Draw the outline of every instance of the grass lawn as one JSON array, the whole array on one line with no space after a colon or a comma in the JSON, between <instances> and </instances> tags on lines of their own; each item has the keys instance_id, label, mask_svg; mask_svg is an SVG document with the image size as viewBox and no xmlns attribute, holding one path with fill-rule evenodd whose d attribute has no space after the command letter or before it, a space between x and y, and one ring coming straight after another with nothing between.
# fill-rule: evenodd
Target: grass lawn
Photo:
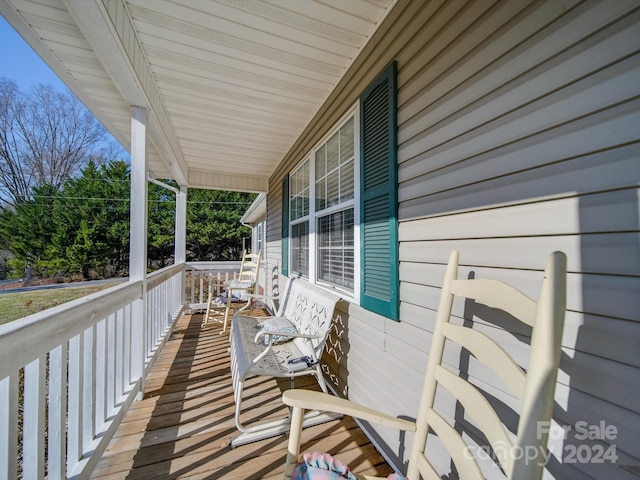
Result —
<instances>
[{"instance_id":1,"label":"grass lawn","mask_svg":"<svg viewBox=\"0 0 640 480\"><path fill-rule=\"evenodd\" d=\"M116 283L102 284L94 286L72 287L16 293L6 293L0 295L0 325L56 306L113 286Z\"/></svg>"}]
</instances>

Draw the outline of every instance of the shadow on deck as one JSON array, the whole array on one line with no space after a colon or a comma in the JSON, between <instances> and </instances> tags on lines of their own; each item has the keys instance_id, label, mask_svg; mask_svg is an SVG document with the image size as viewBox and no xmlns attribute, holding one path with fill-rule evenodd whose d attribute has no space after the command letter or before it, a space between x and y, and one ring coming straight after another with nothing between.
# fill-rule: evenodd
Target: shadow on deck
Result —
<instances>
[{"instance_id":1,"label":"shadow on deck","mask_svg":"<svg viewBox=\"0 0 640 480\"><path fill-rule=\"evenodd\" d=\"M126 479L157 478L228 479L274 479L282 477L287 443L285 435L230 449L231 436L238 434L234 421L234 404L228 352L228 337L219 335L220 325L202 327L202 314L185 314L179 319L156 364L148 376L145 398L133 404L93 473L92 478ZM330 453L361 473L385 476L393 472L350 417L305 429L303 433L303 451L320 451ZM289 388L289 381L279 382L271 378L255 377L246 383L243 421L278 419L289 413L280 400L283 389ZM296 383L296 388L319 388L311 381Z\"/></svg>"}]
</instances>

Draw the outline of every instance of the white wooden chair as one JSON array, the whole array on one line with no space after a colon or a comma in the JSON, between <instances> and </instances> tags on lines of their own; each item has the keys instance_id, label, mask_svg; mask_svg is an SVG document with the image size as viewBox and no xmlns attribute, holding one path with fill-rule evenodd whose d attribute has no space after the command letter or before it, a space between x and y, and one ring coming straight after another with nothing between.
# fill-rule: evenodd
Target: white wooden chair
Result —
<instances>
[{"instance_id":1,"label":"white wooden chair","mask_svg":"<svg viewBox=\"0 0 640 480\"><path fill-rule=\"evenodd\" d=\"M532 459L516 453L537 448L546 454L547 428L537 428L550 421L554 402L553 398L560 357L566 298L566 256L559 251L551 254L545 273L540 296L537 303L506 283L485 279L457 279L458 253L452 252L446 272L427 367L423 390L416 422L393 417L343 399L317 392L294 390L283 392L283 402L292 408L292 422L284 477L289 479L299 456L301 431L300 422L305 410L322 410L344 414L372 423L414 433L406 476L409 480L438 479L449 472L438 473L425 452L426 440L435 434L446 449L461 479L485 479L477 458L469 453L475 448L453 428L453 419L447 419L433 407L437 388L444 388L456 397L459 406L464 408L465 416L486 438L507 478L518 480L541 479L543 468L541 458ZM450 317L455 296L471 299L477 303L502 310L532 328L528 366L524 369L490 337L469 326L474 323ZM494 372L521 402L517 431L511 433L487 399L478 388L443 362L443 352L451 342L459 345ZM365 480L378 477L360 476Z\"/></svg>"},{"instance_id":2,"label":"white wooden chair","mask_svg":"<svg viewBox=\"0 0 640 480\"><path fill-rule=\"evenodd\" d=\"M216 295L213 288L207 304L207 310L204 319L203 324L208 324L213 318L215 313L219 314L224 310L224 316L222 334L228 333L229 317L235 311L247 305L247 303L252 301L252 295L255 291L257 285L261 260L261 250L257 253L249 253L245 250L243 253L239 275L235 278L223 284L225 292L222 298Z\"/></svg>"}]
</instances>

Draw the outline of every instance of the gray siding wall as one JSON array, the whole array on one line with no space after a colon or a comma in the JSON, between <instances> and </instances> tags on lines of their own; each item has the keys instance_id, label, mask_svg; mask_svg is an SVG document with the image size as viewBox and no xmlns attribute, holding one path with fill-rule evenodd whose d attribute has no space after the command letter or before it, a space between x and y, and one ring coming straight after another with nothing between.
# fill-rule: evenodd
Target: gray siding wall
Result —
<instances>
[{"instance_id":1,"label":"gray siding wall","mask_svg":"<svg viewBox=\"0 0 640 480\"><path fill-rule=\"evenodd\" d=\"M554 455L547 467L548 478L637 478L640 473L640 232L640 1L454 1L400 1L271 179L269 193L268 256L271 267L279 265L281 179L354 101L362 90L391 59L398 60L401 322L390 321L352 304L341 305L341 321L333 339L334 359L328 361L331 377L349 398L396 415L415 416L425 368L444 267L451 249L460 250L461 275L505 279L536 299L548 253L560 249L568 255L568 301L561 370L556 391L555 422L574 427L581 421L589 425L614 425L617 438L595 442L605 446L616 445L617 463L572 462L570 444L589 446L592 455L594 442L551 439ZM466 358L467 372L500 402L509 407L515 402L494 377ZM371 430L397 464L403 464L411 440L394 431ZM477 328L483 328L516 353L521 349L513 340L527 333L477 321ZM455 403L444 395L437 401L455 417ZM446 353L453 367L460 368L460 352ZM445 456L440 467L449 468Z\"/></svg>"}]
</instances>

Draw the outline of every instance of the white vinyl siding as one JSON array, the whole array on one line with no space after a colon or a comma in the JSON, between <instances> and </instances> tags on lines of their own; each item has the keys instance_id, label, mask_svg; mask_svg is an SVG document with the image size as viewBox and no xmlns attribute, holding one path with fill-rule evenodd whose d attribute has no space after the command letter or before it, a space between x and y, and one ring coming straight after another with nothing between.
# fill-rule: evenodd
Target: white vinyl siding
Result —
<instances>
[{"instance_id":1,"label":"white vinyl siding","mask_svg":"<svg viewBox=\"0 0 640 480\"><path fill-rule=\"evenodd\" d=\"M615 440L597 440L604 448L615 445L618 463L567 463L570 443L591 448L594 442L555 438L551 440L554 456L548 467L549 478L629 478L621 464L639 465L636 443L640 438L640 409L633 399L640 391L639 316L640 263L638 225L638 202L640 115L639 13L625 14L631 3L598 3L553 5L550 1L521 11L517 5L498 4L482 17L468 16L478 5L470 5L453 14L448 32L461 32L454 25L472 21L474 26L458 36L453 47L440 51L437 62L426 56L415 57L399 68L399 192L401 291L401 321L413 325L390 330L391 322L386 322L385 348L379 363L399 362L415 347L417 356L425 348L413 341L435 307L445 260L452 249L461 250L462 275L508 279L532 297L537 297L541 269L549 252L562 249L569 257L568 302L561 371L557 381L555 422L575 428L576 421L612 425L619 431ZM471 361L466 370L496 398L508 406L514 402L498 382ZM527 335L478 321L478 327L487 329L509 349L511 335ZM360 377L358 366L350 365L350 396L369 402L370 395L352 387L351 377ZM398 449L397 436L387 432L383 438ZM451 356L451 368L459 368L460 357ZM416 402L418 394L406 388L402 391ZM473 50L472 62L461 61ZM388 411L389 402L378 406Z\"/></svg>"}]
</instances>

